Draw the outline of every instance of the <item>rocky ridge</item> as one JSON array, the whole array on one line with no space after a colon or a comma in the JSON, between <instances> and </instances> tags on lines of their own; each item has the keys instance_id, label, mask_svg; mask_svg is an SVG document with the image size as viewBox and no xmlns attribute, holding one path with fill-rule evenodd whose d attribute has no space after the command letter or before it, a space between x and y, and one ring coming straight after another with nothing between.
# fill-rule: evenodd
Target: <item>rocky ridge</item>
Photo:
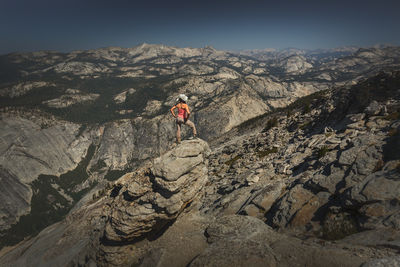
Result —
<instances>
[{"instance_id":1,"label":"rocky ridge","mask_svg":"<svg viewBox=\"0 0 400 267\"><path fill-rule=\"evenodd\" d=\"M257 118L233 129L211 143L211 152L206 143L200 140L185 141L153 161L111 183L109 187L93 196L93 200L84 202L72 211L65 220L44 230L36 237L23 243L0 259L3 265L24 266L29 263L45 266L59 265L114 266L136 265L143 266L227 266L234 263L239 266L293 266L294 262L300 266L370 266L374 264L397 263L399 250L399 208L398 204L400 155L398 150L400 139L400 73L383 73L351 88L340 88L313 94L278 112Z\"/></svg>"}]
</instances>

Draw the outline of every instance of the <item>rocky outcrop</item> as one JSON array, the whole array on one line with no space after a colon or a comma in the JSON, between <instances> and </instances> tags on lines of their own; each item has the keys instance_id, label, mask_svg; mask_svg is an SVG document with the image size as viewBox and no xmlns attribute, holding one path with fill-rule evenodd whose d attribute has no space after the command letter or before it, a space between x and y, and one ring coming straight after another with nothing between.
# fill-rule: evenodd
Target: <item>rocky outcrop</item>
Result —
<instances>
[{"instance_id":1,"label":"rocky outcrop","mask_svg":"<svg viewBox=\"0 0 400 267\"><path fill-rule=\"evenodd\" d=\"M234 194L235 190L242 190L247 186L255 190L248 181L252 180L261 187L271 187L274 179L282 179L282 175L288 178L286 192L273 200L275 212L274 223L283 227L298 220L293 221L296 216L302 217L306 215L311 216L328 202L332 203L332 197L343 196L342 205L348 201L347 197L356 189L356 184L360 183L359 188L366 188L364 183L382 176L395 183L397 174L393 168L397 167L398 153L387 144L397 144L397 133L398 121L390 119L388 115L383 116L381 103L362 104L366 113L359 113L343 115L339 120L329 122L336 131L326 126L326 120L323 128L314 122L324 119L325 113L332 117L332 107L338 105L325 100L333 100L332 96L316 94L316 100L324 98L325 105L315 109L310 109L310 113L305 112L292 114L291 117L283 116L276 118L268 117L264 119L264 129L260 127L263 132L246 139L236 139L231 142L225 142L222 148L216 151L215 155L211 155L211 179L218 183L217 187L222 191ZM386 113L397 114L398 100L385 101L385 107ZM247 205L254 204L259 207L261 196L259 195L253 200L241 203ZM371 106L379 106L378 112L370 113ZM234 181L230 184L218 184L229 179ZM379 201L373 198L364 201L369 203ZM360 202L354 203L350 201L349 206L356 207ZM397 94L387 87L388 95ZM230 196L221 196L221 204L224 199ZM254 181L253 176L259 177ZM356 128L353 123L358 123ZM340 110L346 110L345 106ZM293 120L298 121L295 125ZM256 207L252 206L251 211ZM279 190L284 188L280 186ZM396 88L395 84L392 89Z\"/></svg>"},{"instance_id":2,"label":"rocky outcrop","mask_svg":"<svg viewBox=\"0 0 400 267\"><path fill-rule=\"evenodd\" d=\"M398 257L389 257L380 259L372 260L362 264L361 267L384 267L395 266L399 266L400 264L400 256L396 256Z\"/></svg>"},{"instance_id":3,"label":"rocky outcrop","mask_svg":"<svg viewBox=\"0 0 400 267\"><path fill-rule=\"evenodd\" d=\"M207 241L210 245L199 255L191 262L189 266L277 266L277 257L269 245L277 241L279 237L274 231L260 220L254 218L241 216L227 216L218 219L206 228L205 233Z\"/></svg>"},{"instance_id":4,"label":"rocky outcrop","mask_svg":"<svg viewBox=\"0 0 400 267\"><path fill-rule=\"evenodd\" d=\"M313 67L312 64L309 63L304 56L297 55L293 55L283 60L277 64L277 66L283 68L285 72L293 74L298 74L306 72L309 69Z\"/></svg>"},{"instance_id":5,"label":"rocky outcrop","mask_svg":"<svg viewBox=\"0 0 400 267\"><path fill-rule=\"evenodd\" d=\"M91 101L94 101L101 95L97 94L87 94L73 93L71 94L66 94L54 99L43 101L45 102L41 102L51 108L63 108L68 107L72 105L78 104Z\"/></svg>"},{"instance_id":6,"label":"rocky outcrop","mask_svg":"<svg viewBox=\"0 0 400 267\"><path fill-rule=\"evenodd\" d=\"M132 94L136 91L134 88L130 88L130 89L124 91L114 96L113 100L114 100L116 104L121 104L125 102L127 97L128 96Z\"/></svg>"},{"instance_id":7,"label":"rocky outcrop","mask_svg":"<svg viewBox=\"0 0 400 267\"><path fill-rule=\"evenodd\" d=\"M132 241L152 231L157 231L169 222L175 219L183 209L186 206L192 201L207 182L208 162L207 158L209 151L208 145L204 141L198 140L188 140L183 142L173 149L160 157L155 159L150 171L142 176L131 176L130 179L135 178L134 182L120 189L123 197L131 201L128 206L123 202L117 202L111 207L112 211L110 219L106 226L105 233L105 237L110 241Z\"/></svg>"},{"instance_id":8,"label":"rocky outcrop","mask_svg":"<svg viewBox=\"0 0 400 267\"><path fill-rule=\"evenodd\" d=\"M58 73L72 73L76 75L84 75L100 73L108 72L109 68L106 66L102 64L96 64L87 62L69 61L71 62L66 62L60 63L48 69L43 70L46 71L53 70Z\"/></svg>"},{"instance_id":9,"label":"rocky outcrop","mask_svg":"<svg viewBox=\"0 0 400 267\"><path fill-rule=\"evenodd\" d=\"M312 240L304 241L278 233L258 219L247 216L230 215L219 218L205 229L205 233L209 246L192 261L189 266L323 266L359 266L367 256L366 253L356 255L352 252L341 249L340 245L331 244L323 246Z\"/></svg>"},{"instance_id":10,"label":"rocky outcrop","mask_svg":"<svg viewBox=\"0 0 400 267\"><path fill-rule=\"evenodd\" d=\"M397 203L398 193L400 189L400 175L397 166L400 162L400 161L390 161L384 166L382 171L378 171L370 174L353 186L348 189L345 193L344 200L345 207L353 210L357 210L364 219L360 222L360 226L365 229L383 227L389 227L400 230L400 212Z\"/></svg>"},{"instance_id":11,"label":"rocky outcrop","mask_svg":"<svg viewBox=\"0 0 400 267\"><path fill-rule=\"evenodd\" d=\"M234 129L228 137L215 142L221 146L210 155L210 179L213 185L208 188L202 210L217 217L226 214L243 214L259 218L275 228L301 235L338 240L346 237L343 242L350 242L355 245L384 246L393 248L393 252L398 251L398 196L400 155L397 149L399 142L399 122L398 111L400 107L397 74L381 75L378 83L370 87L364 85L374 83L374 79L357 86L355 90L342 89L332 94L316 94L311 102L300 106L301 113L291 110L284 114L260 118L256 124L247 124L248 131L244 128ZM367 94L370 100L360 97ZM343 101L342 95L346 95L347 100ZM377 88L385 88L383 93ZM243 139L237 135L242 132ZM249 134L255 131L260 133Z\"/></svg>"}]
</instances>

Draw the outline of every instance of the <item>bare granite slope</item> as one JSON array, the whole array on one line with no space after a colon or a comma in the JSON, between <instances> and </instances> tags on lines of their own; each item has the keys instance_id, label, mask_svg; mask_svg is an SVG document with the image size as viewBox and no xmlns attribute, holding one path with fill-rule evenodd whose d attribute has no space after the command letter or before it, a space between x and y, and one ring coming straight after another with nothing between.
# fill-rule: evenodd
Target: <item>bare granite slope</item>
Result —
<instances>
[{"instance_id":1,"label":"bare granite slope","mask_svg":"<svg viewBox=\"0 0 400 267\"><path fill-rule=\"evenodd\" d=\"M287 111L288 118L277 118L286 128L276 133L272 130L267 136L259 136L259 147L247 148L252 153L244 155L256 163L242 162L242 155L237 152L246 150L238 146L252 132L267 131L266 113L285 108L299 98L333 88L348 87L382 70L399 67L399 47L363 48L347 48L324 51L310 51L291 49L280 51L267 50L244 53L221 51L211 48L181 48L158 45L144 44L133 48L114 47L66 53L44 51L29 53L2 55L0 77L0 115L1 183L8 187L0 197L0 228L1 246L14 244L62 219L73 206L82 207L95 193L123 175L133 171L143 163L168 151L174 140L174 123L167 110L175 103L177 93L186 93L200 137L210 143L219 159L211 163L211 169L217 164L215 181L222 179L218 192L231 192L236 196L235 203L241 203L246 191L239 181L234 187L226 177L236 176L237 181L245 179L248 184L257 184L265 171L272 177L279 176L279 181L262 190L269 193L254 195L254 201L249 199L239 212L259 212L258 207L270 206L281 209L278 198L287 184L285 174L295 176L314 166L311 180L302 185L293 186L293 192L286 193L284 203L295 196L304 197L304 203L294 207L285 207L283 212L272 214L274 227L285 227L291 225L301 205L308 203L313 208L329 206L331 195L337 196L340 189L348 190L368 176L368 183L358 185L369 187L377 179L391 188L393 179L382 178L390 175L385 164L395 155L396 139L386 140L386 127L396 128L383 116L396 106L396 100L378 92L363 91L364 84L358 89L354 87L356 101L348 103L352 95L342 95L340 99L319 103L324 107L311 109L310 103L305 103L304 113ZM345 194L339 192L347 211L357 209L359 205L367 207L371 201L380 203L360 213L367 213L375 207L383 208L393 217L384 219L386 224L396 224L396 215L392 213L392 199L364 197L365 191L353 189ZM311 136L305 131L317 120L321 125L347 115L347 120L337 121L323 133L321 129ZM382 167L380 177L372 177L374 163ZM336 98L339 94L321 93L320 98ZM382 92L393 79L377 85ZM273 155L278 155L279 160L263 165ZM343 133L344 125L358 133ZM251 166L257 171L242 170L242 165ZM320 163L314 156L328 154ZM380 129L375 132L361 132L365 129ZM189 132L185 128L182 136L187 139ZM368 222L356 226L366 228ZM229 210L235 210L235 205L231 204ZM341 147L334 149L340 140ZM206 201L217 201L211 197Z\"/></svg>"},{"instance_id":2,"label":"bare granite slope","mask_svg":"<svg viewBox=\"0 0 400 267\"><path fill-rule=\"evenodd\" d=\"M350 88L339 88L313 94L280 111L254 119L230 131L212 142L211 150L206 142L199 139L183 141L180 145L168 149L161 156L145 163L135 170L124 175L81 203L64 220L45 229L37 236L22 243L0 258L0 264L6 266L239 266L369 266L398 263L400 240L398 194L400 183L400 156L398 148L400 144L400 73L388 71Z\"/></svg>"}]
</instances>

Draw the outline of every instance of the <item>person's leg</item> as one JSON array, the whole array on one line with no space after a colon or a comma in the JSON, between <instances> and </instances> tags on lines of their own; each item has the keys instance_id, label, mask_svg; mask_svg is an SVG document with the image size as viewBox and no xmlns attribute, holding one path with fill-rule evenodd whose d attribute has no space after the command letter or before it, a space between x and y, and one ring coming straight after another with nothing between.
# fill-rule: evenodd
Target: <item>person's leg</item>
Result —
<instances>
[{"instance_id":1,"label":"person's leg","mask_svg":"<svg viewBox=\"0 0 400 267\"><path fill-rule=\"evenodd\" d=\"M192 128L193 136L196 137L197 133L194 123L189 120L187 120L185 124Z\"/></svg>"},{"instance_id":2,"label":"person's leg","mask_svg":"<svg viewBox=\"0 0 400 267\"><path fill-rule=\"evenodd\" d=\"M177 128L176 137L177 143L180 143L181 141L181 124L179 120L177 120L176 123Z\"/></svg>"}]
</instances>

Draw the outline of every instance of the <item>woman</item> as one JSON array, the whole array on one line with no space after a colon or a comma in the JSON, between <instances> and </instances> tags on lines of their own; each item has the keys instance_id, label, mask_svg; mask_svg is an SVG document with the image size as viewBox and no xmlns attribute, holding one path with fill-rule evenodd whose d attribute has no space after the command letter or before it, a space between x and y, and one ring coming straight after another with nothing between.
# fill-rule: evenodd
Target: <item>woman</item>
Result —
<instances>
[{"instance_id":1,"label":"woman","mask_svg":"<svg viewBox=\"0 0 400 267\"><path fill-rule=\"evenodd\" d=\"M187 125L191 127L193 132L193 137L196 137L197 134L196 129L194 123L189 120L190 114L189 108L187 104L186 103L188 98L185 94L180 94L177 99L178 103L170 109L170 111L173 117L176 118L177 131L176 133L177 143L179 144L181 141L181 125L183 124ZM178 109L178 114L177 116L173 110Z\"/></svg>"}]
</instances>

